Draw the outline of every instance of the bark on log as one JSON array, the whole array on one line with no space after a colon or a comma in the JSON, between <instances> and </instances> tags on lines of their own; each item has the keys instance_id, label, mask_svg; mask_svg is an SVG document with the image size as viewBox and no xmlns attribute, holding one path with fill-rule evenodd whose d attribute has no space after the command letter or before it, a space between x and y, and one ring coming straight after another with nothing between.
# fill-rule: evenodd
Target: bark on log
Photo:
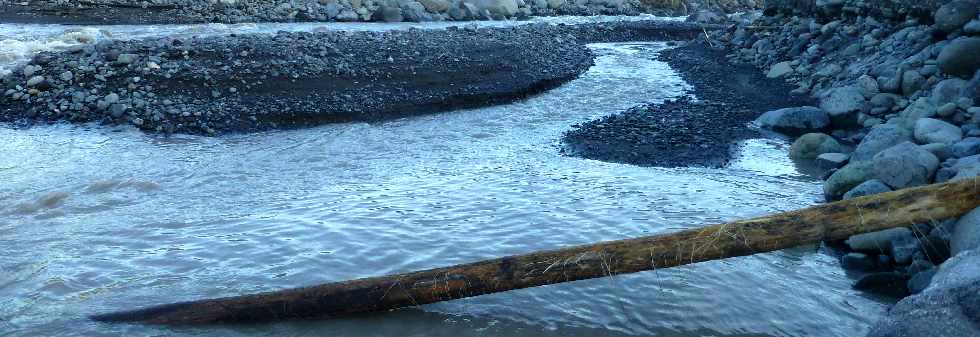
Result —
<instances>
[{"instance_id":1,"label":"bark on log","mask_svg":"<svg viewBox=\"0 0 980 337\"><path fill-rule=\"evenodd\" d=\"M177 325L225 322L254 322L306 318L329 318L353 314L380 311L531 287L629 273L778 250L828 240L840 240L856 234L959 216L980 206L980 178L902 190L816 206L789 212L672 233L543 251L454 266L394 275L361 279L259 294L170 304L138 310L96 315L91 318L100 321Z\"/></svg>"}]
</instances>

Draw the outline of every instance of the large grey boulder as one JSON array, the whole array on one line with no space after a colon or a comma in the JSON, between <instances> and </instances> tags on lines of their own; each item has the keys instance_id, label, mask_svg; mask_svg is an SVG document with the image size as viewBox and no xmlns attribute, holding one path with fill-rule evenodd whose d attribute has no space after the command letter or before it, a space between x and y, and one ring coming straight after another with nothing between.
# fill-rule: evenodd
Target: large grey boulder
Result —
<instances>
[{"instance_id":1,"label":"large grey boulder","mask_svg":"<svg viewBox=\"0 0 980 337\"><path fill-rule=\"evenodd\" d=\"M846 86L831 89L821 97L819 105L821 109L828 113L832 124L836 127L841 128L849 128L857 126L857 114L862 108L866 102L865 98L860 89L855 86Z\"/></svg>"},{"instance_id":2,"label":"large grey boulder","mask_svg":"<svg viewBox=\"0 0 980 337\"><path fill-rule=\"evenodd\" d=\"M402 15L405 21L414 22L425 22L433 20L432 16L421 3L414 1L408 1L401 4L400 8L401 8Z\"/></svg>"},{"instance_id":3,"label":"large grey boulder","mask_svg":"<svg viewBox=\"0 0 980 337\"><path fill-rule=\"evenodd\" d=\"M841 152L843 147L832 137L828 135L820 133L809 133L801 136L792 143L790 150L790 157L794 159L814 159L821 154L830 153Z\"/></svg>"},{"instance_id":4,"label":"large grey boulder","mask_svg":"<svg viewBox=\"0 0 980 337\"><path fill-rule=\"evenodd\" d=\"M951 236L950 245L951 254L955 255L968 250L975 250L980 249L980 208L976 208L959 219Z\"/></svg>"},{"instance_id":5,"label":"large grey boulder","mask_svg":"<svg viewBox=\"0 0 980 337\"><path fill-rule=\"evenodd\" d=\"M952 32L962 27L977 15L977 7L980 6L980 2L968 0L957 0L948 3L940 7L934 15L935 28L944 32Z\"/></svg>"},{"instance_id":6,"label":"large grey boulder","mask_svg":"<svg viewBox=\"0 0 980 337\"><path fill-rule=\"evenodd\" d=\"M852 154L851 161L869 161L878 153L888 148L901 143L912 140L912 132L900 125L894 124L880 124L873 127L857 146Z\"/></svg>"},{"instance_id":7,"label":"large grey boulder","mask_svg":"<svg viewBox=\"0 0 980 337\"><path fill-rule=\"evenodd\" d=\"M886 316L875 324L867 336L872 337L947 337L980 336L980 272L980 251L972 250L953 257L941 265L937 273L933 276L930 284L922 293L907 297L891 308Z\"/></svg>"},{"instance_id":8,"label":"large grey boulder","mask_svg":"<svg viewBox=\"0 0 980 337\"><path fill-rule=\"evenodd\" d=\"M962 130L957 126L938 119L926 118L921 118L915 122L914 135L915 140L920 144L943 143L950 144L962 140Z\"/></svg>"},{"instance_id":9,"label":"large grey boulder","mask_svg":"<svg viewBox=\"0 0 980 337\"><path fill-rule=\"evenodd\" d=\"M968 85L968 82L962 79L952 78L938 82L932 91L931 96L932 104L938 107L950 103L956 103L963 93Z\"/></svg>"},{"instance_id":10,"label":"large grey boulder","mask_svg":"<svg viewBox=\"0 0 980 337\"><path fill-rule=\"evenodd\" d=\"M836 200L841 198L844 194L867 180L872 179L874 174L872 165L869 161L859 162L852 161L833 173L824 183L823 188L826 199L831 200Z\"/></svg>"},{"instance_id":11,"label":"large grey boulder","mask_svg":"<svg viewBox=\"0 0 980 337\"><path fill-rule=\"evenodd\" d=\"M906 127L912 127L912 124L920 118L927 118L935 116L937 113L937 108L930 98L926 97L921 97L904 108L900 113L901 120Z\"/></svg>"},{"instance_id":12,"label":"large grey boulder","mask_svg":"<svg viewBox=\"0 0 980 337\"><path fill-rule=\"evenodd\" d=\"M876 179L871 179L858 185L843 195L843 199L846 200L859 197L883 193L892 191L891 188L880 180Z\"/></svg>"},{"instance_id":13,"label":"large grey boulder","mask_svg":"<svg viewBox=\"0 0 980 337\"><path fill-rule=\"evenodd\" d=\"M948 74L965 78L971 78L980 66L980 57L976 57L980 54L980 37L957 38L946 45L937 57L937 62L941 70Z\"/></svg>"},{"instance_id":14,"label":"large grey boulder","mask_svg":"<svg viewBox=\"0 0 980 337\"><path fill-rule=\"evenodd\" d=\"M830 123L828 114L822 110L818 108L810 106L799 107L785 108L766 112L759 117L755 121L760 127L793 136L809 132L824 130Z\"/></svg>"},{"instance_id":15,"label":"large grey boulder","mask_svg":"<svg viewBox=\"0 0 980 337\"><path fill-rule=\"evenodd\" d=\"M888 253L892 248L893 242L897 241L901 241L908 237L914 237L912 232L909 228L899 227L874 232L859 234L850 237L845 242L852 250L873 253Z\"/></svg>"},{"instance_id":16,"label":"large grey boulder","mask_svg":"<svg viewBox=\"0 0 980 337\"><path fill-rule=\"evenodd\" d=\"M374 21L391 22L399 22L403 21L403 18L401 9L397 7L385 6L381 6L373 13L372 18Z\"/></svg>"},{"instance_id":17,"label":"large grey boulder","mask_svg":"<svg viewBox=\"0 0 980 337\"><path fill-rule=\"evenodd\" d=\"M520 8L515 0L469 0L480 10L488 10L491 14L499 16L508 17L514 16Z\"/></svg>"},{"instance_id":18,"label":"large grey boulder","mask_svg":"<svg viewBox=\"0 0 980 337\"><path fill-rule=\"evenodd\" d=\"M427 11L434 13L441 13L446 11L449 9L450 3L445 0L419 0L418 2L424 6Z\"/></svg>"},{"instance_id":19,"label":"large grey boulder","mask_svg":"<svg viewBox=\"0 0 980 337\"><path fill-rule=\"evenodd\" d=\"M873 160L874 173L877 178L894 189L923 185L930 183L940 163L937 157L931 153L910 142L905 142L889 148L876 155Z\"/></svg>"}]
</instances>

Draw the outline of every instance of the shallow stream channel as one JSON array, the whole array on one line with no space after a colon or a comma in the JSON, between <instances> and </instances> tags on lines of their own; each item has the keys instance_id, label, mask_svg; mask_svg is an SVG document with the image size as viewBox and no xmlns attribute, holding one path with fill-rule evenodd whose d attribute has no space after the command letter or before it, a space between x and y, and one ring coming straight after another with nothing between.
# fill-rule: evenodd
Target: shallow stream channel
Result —
<instances>
[{"instance_id":1,"label":"shallow stream channel","mask_svg":"<svg viewBox=\"0 0 980 337\"><path fill-rule=\"evenodd\" d=\"M255 325L228 325L178 328L92 322L86 315L186 300L251 293L416 270L559 247L673 231L808 206L822 199L819 181L798 171L787 156L788 143L778 139L755 139L738 143L736 158L724 168L657 168L608 163L560 155L559 138L570 126L637 105L696 93L656 56L667 43L591 44L597 64L581 77L557 88L515 103L372 123L333 124L310 128L213 137L147 134L132 128L59 124L17 128L0 123L0 336L42 336L158 335L219 336L848 336L862 335L886 309L888 304L851 289L851 281L834 258L812 246L669 269L527 289L354 318ZM293 25L244 25L75 27L31 25L0 25L0 62L9 67L37 51L100 39L290 29L394 29L408 25L297 24Z\"/></svg>"}]
</instances>

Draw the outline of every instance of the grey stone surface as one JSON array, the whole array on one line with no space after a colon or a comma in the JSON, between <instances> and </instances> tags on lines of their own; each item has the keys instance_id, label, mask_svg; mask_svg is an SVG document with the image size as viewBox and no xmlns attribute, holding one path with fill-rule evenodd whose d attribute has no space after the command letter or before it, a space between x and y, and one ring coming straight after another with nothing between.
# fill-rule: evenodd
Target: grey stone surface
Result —
<instances>
[{"instance_id":1,"label":"grey stone surface","mask_svg":"<svg viewBox=\"0 0 980 337\"><path fill-rule=\"evenodd\" d=\"M869 161L859 162L852 161L835 172L825 181L823 186L825 197L829 200L835 200L840 198L847 192L864 182L873 178L873 170L872 165Z\"/></svg>"},{"instance_id":2,"label":"grey stone surface","mask_svg":"<svg viewBox=\"0 0 980 337\"><path fill-rule=\"evenodd\" d=\"M836 169L841 167L846 164L849 158L849 155L844 153L824 153L817 156L814 163L815 163L817 167L823 170L827 170Z\"/></svg>"},{"instance_id":3,"label":"grey stone surface","mask_svg":"<svg viewBox=\"0 0 980 337\"><path fill-rule=\"evenodd\" d=\"M968 250L976 250L980 249L980 208L977 208L960 218L957 222L954 230L951 236L950 246L952 255L956 255Z\"/></svg>"},{"instance_id":4,"label":"grey stone surface","mask_svg":"<svg viewBox=\"0 0 980 337\"><path fill-rule=\"evenodd\" d=\"M844 200L865 196L888 192L892 191L891 188L880 180L876 179L871 179L856 186L842 196Z\"/></svg>"},{"instance_id":5,"label":"grey stone surface","mask_svg":"<svg viewBox=\"0 0 980 337\"><path fill-rule=\"evenodd\" d=\"M915 140L920 144L942 143L949 144L957 142L962 139L962 130L957 126L941 120L930 118L921 118L915 122L914 135Z\"/></svg>"},{"instance_id":6,"label":"grey stone surface","mask_svg":"<svg viewBox=\"0 0 980 337\"><path fill-rule=\"evenodd\" d=\"M910 142L905 142L886 149L873 158L875 177L891 187L897 189L927 184L931 182L934 175L940 164L938 158L931 153Z\"/></svg>"},{"instance_id":7,"label":"grey stone surface","mask_svg":"<svg viewBox=\"0 0 980 337\"><path fill-rule=\"evenodd\" d=\"M913 233L909 228L899 227L875 232L859 234L852 236L846 240L846 244L853 250L863 252L882 254L890 251L892 247L892 242L901 238L912 237Z\"/></svg>"},{"instance_id":8,"label":"grey stone surface","mask_svg":"<svg viewBox=\"0 0 980 337\"><path fill-rule=\"evenodd\" d=\"M857 125L857 112L861 110L863 106L866 102L865 97L861 94L861 90L855 86L845 86L831 89L820 99L819 107L823 110L827 112L834 127L843 128L849 128Z\"/></svg>"},{"instance_id":9,"label":"grey stone surface","mask_svg":"<svg viewBox=\"0 0 980 337\"><path fill-rule=\"evenodd\" d=\"M945 32L952 32L962 27L972 19L976 17L977 13L978 2L971 0L955 0L940 7L936 12L934 16L935 27L939 30Z\"/></svg>"},{"instance_id":10,"label":"grey stone surface","mask_svg":"<svg viewBox=\"0 0 980 337\"><path fill-rule=\"evenodd\" d=\"M790 157L796 159L813 159L821 154L828 153L841 152L842 148L840 144L832 137L828 135L820 133L809 133L801 136L792 143L790 150Z\"/></svg>"},{"instance_id":11,"label":"grey stone surface","mask_svg":"<svg viewBox=\"0 0 980 337\"><path fill-rule=\"evenodd\" d=\"M980 138L976 137L968 137L953 144L950 149L952 157L961 158L975 155L980 154Z\"/></svg>"},{"instance_id":12,"label":"grey stone surface","mask_svg":"<svg viewBox=\"0 0 980 337\"><path fill-rule=\"evenodd\" d=\"M872 128L855 149L852 155L851 161L870 161L875 155L884 150L900 143L912 140L912 132L909 130L897 124L880 124Z\"/></svg>"},{"instance_id":13,"label":"grey stone surface","mask_svg":"<svg viewBox=\"0 0 980 337\"><path fill-rule=\"evenodd\" d=\"M980 54L980 37L967 37L954 40L944 47L942 51L937 58L938 65L942 71L948 74L965 78L972 77L980 66L980 57L976 57Z\"/></svg>"},{"instance_id":14,"label":"grey stone surface","mask_svg":"<svg viewBox=\"0 0 980 337\"><path fill-rule=\"evenodd\" d=\"M798 135L810 132L823 130L831 123L827 113L818 108L809 106L786 108L766 112L754 121L761 127L789 135Z\"/></svg>"}]
</instances>

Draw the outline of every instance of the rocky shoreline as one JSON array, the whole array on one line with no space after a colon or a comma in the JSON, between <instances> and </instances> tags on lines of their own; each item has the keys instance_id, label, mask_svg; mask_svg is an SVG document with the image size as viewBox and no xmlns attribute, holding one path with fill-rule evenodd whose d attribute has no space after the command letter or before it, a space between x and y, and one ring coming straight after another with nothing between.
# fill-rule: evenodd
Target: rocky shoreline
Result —
<instances>
[{"instance_id":1,"label":"rocky shoreline","mask_svg":"<svg viewBox=\"0 0 980 337\"><path fill-rule=\"evenodd\" d=\"M733 145L738 141L759 135L747 125L765 110L811 104L811 99L802 95L788 95L793 87L781 81L768 79L750 65L732 65L725 57L725 51L700 42L695 42L661 52L659 58L680 73L681 77L694 88L690 94L696 95L696 99L688 96L658 104L647 104L581 124L564 134L562 140L564 153L585 158L645 166L673 167L688 166L721 167L727 164L733 154ZM705 120L711 120L711 127L704 127Z\"/></svg>"},{"instance_id":2,"label":"rocky shoreline","mask_svg":"<svg viewBox=\"0 0 980 337\"><path fill-rule=\"evenodd\" d=\"M228 23L261 22L365 22L369 21L392 22L460 21L518 19L533 16L572 15L635 15L642 12L666 14L675 14L678 9L668 8L649 8L637 0L393 0L216 0L209 1L193 0L98 0L76 1L52 0L0 0L0 22L19 23L123 24Z\"/></svg>"},{"instance_id":3,"label":"rocky shoreline","mask_svg":"<svg viewBox=\"0 0 980 337\"><path fill-rule=\"evenodd\" d=\"M711 40L728 48L732 62L752 64L762 69L768 78L780 79L797 86L794 92L809 95L818 101L818 105L766 112L757 122L762 127L798 136L791 147L791 156L825 169L824 192L827 200L847 199L937 182L970 178L980 183L980 42L980 4L974 0L912 2L902 1L835 1L777 0L767 2L766 16L732 24L729 29L712 33ZM854 236L844 242L826 243L841 250L841 265L855 274L857 289L908 296L900 300L884 319L874 325L868 336L980 336L980 208L958 219L942 219L891 230Z\"/></svg>"},{"instance_id":4,"label":"rocky shoreline","mask_svg":"<svg viewBox=\"0 0 980 337\"><path fill-rule=\"evenodd\" d=\"M506 28L478 29L474 27L380 32L334 32L237 35L183 39L166 38L142 41L104 41L62 52L45 52L3 79L3 95L0 99L0 120L27 124L38 121L96 122L113 125L130 124L145 130L170 133L213 134L309 126L328 122L369 121L497 103L517 99L558 85L578 76L592 65L592 54L583 43L638 39L691 38L699 29L693 25L650 21L565 26L540 24Z\"/></svg>"}]
</instances>

